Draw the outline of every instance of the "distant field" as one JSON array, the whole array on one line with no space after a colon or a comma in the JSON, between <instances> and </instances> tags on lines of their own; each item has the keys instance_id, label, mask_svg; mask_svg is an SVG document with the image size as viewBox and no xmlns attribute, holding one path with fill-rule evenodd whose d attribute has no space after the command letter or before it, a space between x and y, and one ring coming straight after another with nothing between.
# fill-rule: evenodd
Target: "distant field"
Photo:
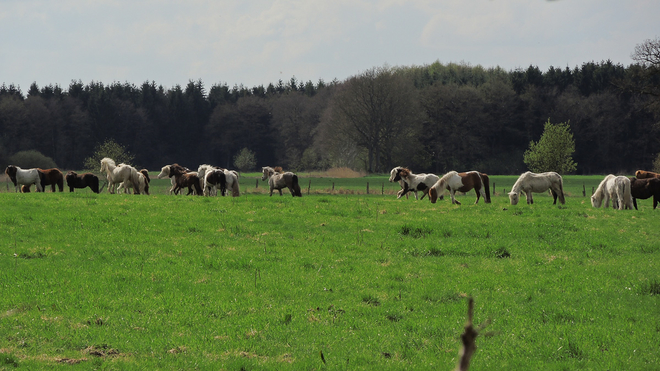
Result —
<instances>
[{"instance_id":1,"label":"distant field","mask_svg":"<svg viewBox=\"0 0 660 371\"><path fill-rule=\"evenodd\" d=\"M241 198L166 196L168 180L154 180L152 196L94 194L89 191L18 194L1 189L0 221L0 367L26 369L229 369L448 370L455 367L469 296L475 299L475 322L486 325L477 339L478 349L472 363L472 370L523 369L655 369L660 362L660 210L652 210L651 200L641 200L639 212L591 208L588 195L603 177L566 176L565 185L568 195L566 206L554 206L548 194L535 195L535 204L510 206L506 194L517 177L493 176L496 193L491 204L473 205L474 192L459 196L463 206L395 198L398 185L387 182L387 176L342 179L302 178L303 198L267 196L265 183L246 173L241 177Z\"/></svg>"}]
</instances>

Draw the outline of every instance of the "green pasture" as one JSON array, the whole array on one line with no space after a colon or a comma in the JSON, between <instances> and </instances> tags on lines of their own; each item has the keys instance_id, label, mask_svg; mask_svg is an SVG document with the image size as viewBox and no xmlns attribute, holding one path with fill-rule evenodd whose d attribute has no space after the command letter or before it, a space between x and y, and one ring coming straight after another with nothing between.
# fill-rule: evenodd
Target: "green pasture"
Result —
<instances>
[{"instance_id":1,"label":"green pasture","mask_svg":"<svg viewBox=\"0 0 660 371\"><path fill-rule=\"evenodd\" d=\"M517 177L497 176L490 178L496 185L492 204L474 204L474 192L459 196L462 206L451 205L448 199L432 204L393 196L399 188L382 176L348 179L301 178L304 198L268 196L265 183L245 173L241 179L241 198L165 195L169 180L153 180L151 196L94 194L89 191L17 194L2 188L0 201L0 369L64 369L353 370L451 370L456 365L469 297L475 298L475 323L482 326L471 368L475 370L523 369L580 370L654 370L660 363L660 210L653 210L651 200L640 200L638 212L591 208L588 195L603 177L565 177L567 205L553 205L549 194L535 195L535 204L510 206L506 194Z\"/></svg>"}]
</instances>

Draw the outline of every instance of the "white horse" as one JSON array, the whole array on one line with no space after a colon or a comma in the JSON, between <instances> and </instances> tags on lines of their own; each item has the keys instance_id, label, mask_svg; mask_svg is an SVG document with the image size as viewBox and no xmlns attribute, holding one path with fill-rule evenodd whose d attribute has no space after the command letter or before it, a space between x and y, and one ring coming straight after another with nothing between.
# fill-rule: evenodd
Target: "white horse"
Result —
<instances>
[{"instance_id":1,"label":"white horse","mask_svg":"<svg viewBox=\"0 0 660 371\"><path fill-rule=\"evenodd\" d=\"M601 182L591 198L592 207L600 208L603 203L605 208L609 207L609 202L611 198L613 208L621 210L626 209L633 209L633 202L631 192L631 184L630 179L624 176L617 176L610 174Z\"/></svg>"},{"instance_id":2,"label":"white horse","mask_svg":"<svg viewBox=\"0 0 660 371\"><path fill-rule=\"evenodd\" d=\"M112 159L106 157L101 160L101 172L106 172L108 181L108 189L111 194L115 194L115 185L124 182L130 182L136 194L139 194L139 179L138 172L133 166L122 164L122 166L117 166Z\"/></svg>"},{"instance_id":3,"label":"white horse","mask_svg":"<svg viewBox=\"0 0 660 371\"><path fill-rule=\"evenodd\" d=\"M139 190L139 194L145 194L149 195L149 189L150 179L148 174L148 170L143 169L138 172ZM123 189L128 194L132 188L132 182L124 182L119 183L116 192L121 194ZM119 164L118 167L123 166L128 166L125 164Z\"/></svg>"},{"instance_id":4,"label":"white horse","mask_svg":"<svg viewBox=\"0 0 660 371\"><path fill-rule=\"evenodd\" d=\"M281 168L278 167L277 170L267 166L268 167L262 167L262 181L268 179L268 183L270 188L270 196L272 196L274 189L278 190L280 195L282 195L282 189L287 187L294 198L295 196L302 197L301 188L300 188L297 175L291 172L281 172Z\"/></svg>"},{"instance_id":5,"label":"white horse","mask_svg":"<svg viewBox=\"0 0 660 371\"><path fill-rule=\"evenodd\" d=\"M393 182L397 181L402 189L397 192L397 199L401 198L405 194L408 199L408 191L407 183L402 179L398 175L399 171L405 168L398 166L391 170L389 182ZM417 190L411 190L414 195L416 200L418 200Z\"/></svg>"},{"instance_id":6,"label":"white horse","mask_svg":"<svg viewBox=\"0 0 660 371\"><path fill-rule=\"evenodd\" d=\"M5 172L15 186L16 193L21 191L21 185L26 185L28 190L32 184L35 184L36 190L38 192L43 192L43 188L41 182L41 176L39 171L37 168L27 169L25 170L13 165L9 165L6 169Z\"/></svg>"},{"instance_id":7,"label":"white horse","mask_svg":"<svg viewBox=\"0 0 660 371\"><path fill-rule=\"evenodd\" d=\"M157 175L157 179L170 178L171 180L171 186L167 191L167 195L171 194L174 189L175 189L176 185L175 179L173 175L170 175L170 165L167 165L162 167L161 172Z\"/></svg>"},{"instance_id":8,"label":"white horse","mask_svg":"<svg viewBox=\"0 0 660 371\"><path fill-rule=\"evenodd\" d=\"M440 179L436 174L413 174L408 168L395 168L396 171L394 175L393 181L403 180L406 183L407 189L404 188L404 191L398 193L397 199L401 198L406 193L415 190L423 193L419 199L421 200L428 194L428 190Z\"/></svg>"},{"instance_id":9,"label":"white horse","mask_svg":"<svg viewBox=\"0 0 660 371\"><path fill-rule=\"evenodd\" d=\"M527 204L533 204L532 193L542 193L550 189L554 199L553 205L556 204L558 196L561 204L565 204L565 198L563 190L563 179L557 172L548 172L536 174L528 171L522 174L515 183L509 195L511 205L516 205L519 201L521 191L526 194Z\"/></svg>"}]
</instances>

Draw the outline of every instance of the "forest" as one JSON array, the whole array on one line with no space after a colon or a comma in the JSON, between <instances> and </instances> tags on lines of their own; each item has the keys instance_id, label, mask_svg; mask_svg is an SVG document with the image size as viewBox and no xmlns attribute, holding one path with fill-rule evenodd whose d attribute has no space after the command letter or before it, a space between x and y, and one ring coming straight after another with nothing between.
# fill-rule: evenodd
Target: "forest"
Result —
<instances>
[{"instance_id":1,"label":"forest","mask_svg":"<svg viewBox=\"0 0 660 371\"><path fill-rule=\"evenodd\" d=\"M281 166L288 170L303 171L342 167L374 173L388 172L394 166L407 166L415 172L443 173L450 170L477 170L493 174L518 174L527 170L522 158L531 141L539 141L545 122L568 123L575 139L576 174L630 173L639 168L650 169L660 149L658 96L648 92L649 86L658 88L658 72L642 61L626 67L609 61L584 63L573 68L550 68L545 72L534 66L513 71L437 61L423 66L376 67L341 81L299 81L295 78L256 87L213 85L209 88L200 80L167 89L153 81L137 86L130 83L71 82L68 87L32 84L24 94L17 86L3 84L0 88L0 166L5 167L12 155L20 151L35 150L51 158L62 169L82 169L84 160L92 155L96 146L111 138L134 155L135 166L156 170L175 162L193 169L204 163L231 168L238 152L246 148L255 154L258 166Z\"/></svg>"}]
</instances>

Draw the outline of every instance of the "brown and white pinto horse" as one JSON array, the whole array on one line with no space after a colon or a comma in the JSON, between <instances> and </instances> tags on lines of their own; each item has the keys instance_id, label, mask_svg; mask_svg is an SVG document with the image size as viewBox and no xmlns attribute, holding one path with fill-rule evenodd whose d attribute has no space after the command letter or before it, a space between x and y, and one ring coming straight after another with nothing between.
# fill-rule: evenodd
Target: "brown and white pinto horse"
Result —
<instances>
[{"instance_id":1,"label":"brown and white pinto horse","mask_svg":"<svg viewBox=\"0 0 660 371\"><path fill-rule=\"evenodd\" d=\"M408 192L413 192L416 200L418 200L417 190L409 190L407 184L398 174L400 170L405 168L398 166L391 170L389 182L398 182L402 189L397 192L397 199L401 198L404 194L408 199Z\"/></svg>"},{"instance_id":2,"label":"brown and white pinto horse","mask_svg":"<svg viewBox=\"0 0 660 371\"><path fill-rule=\"evenodd\" d=\"M653 208L654 210L657 206L660 199L660 178L653 178L637 179L635 176L630 178L631 193L633 204L635 209L637 210L637 204L636 199L647 199L653 197Z\"/></svg>"},{"instance_id":3,"label":"brown and white pinto horse","mask_svg":"<svg viewBox=\"0 0 660 371\"><path fill-rule=\"evenodd\" d=\"M80 189L88 187L95 193L99 193L99 178L95 175L91 173L78 174L74 171L69 171L65 178L68 186L70 190L70 192L74 192L75 187Z\"/></svg>"},{"instance_id":4,"label":"brown and white pinto horse","mask_svg":"<svg viewBox=\"0 0 660 371\"><path fill-rule=\"evenodd\" d=\"M450 171L442 177L429 189L428 193L431 203L435 203L438 198L443 196L446 190L449 190L452 204L460 205L461 203L455 199L455 192L467 192L474 189L477 197L475 204L479 202L480 196L484 198L485 203L491 203L489 184L489 179L486 174L474 171L459 173L455 171Z\"/></svg>"},{"instance_id":5,"label":"brown and white pinto horse","mask_svg":"<svg viewBox=\"0 0 660 371\"><path fill-rule=\"evenodd\" d=\"M57 185L59 189L59 192L63 192L64 176L60 170L56 168L49 169L37 169L42 173L41 180L41 184L43 189L45 190L47 185L51 185L51 191L54 192L56 191L55 186Z\"/></svg>"},{"instance_id":6,"label":"brown and white pinto horse","mask_svg":"<svg viewBox=\"0 0 660 371\"><path fill-rule=\"evenodd\" d=\"M272 196L274 189L278 190L280 195L282 195L282 189L287 187L293 197L302 197L301 188L300 188L297 175L291 172L282 172L280 167L273 168L266 166L268 167L262 167L262 181L268 179L268 182L270 190L270 196Z\"/></svg>"},{"instance_id":7,"label":"brown and white pinto horse","mask_svg":"<svg viewBox=\"0 0 660 371\"><path fill-rule=\"evenodd\" d=\"M398 193L397 199L400 198L408 192L415 190L423 193L419 200L424 198L428 193L429 188L435 184L440 178L434 174L413 174L408 168L399 168L392 169L391 181L396 181L403 180L407 186L403 191Z\"/></svg>"}]
</instances>

